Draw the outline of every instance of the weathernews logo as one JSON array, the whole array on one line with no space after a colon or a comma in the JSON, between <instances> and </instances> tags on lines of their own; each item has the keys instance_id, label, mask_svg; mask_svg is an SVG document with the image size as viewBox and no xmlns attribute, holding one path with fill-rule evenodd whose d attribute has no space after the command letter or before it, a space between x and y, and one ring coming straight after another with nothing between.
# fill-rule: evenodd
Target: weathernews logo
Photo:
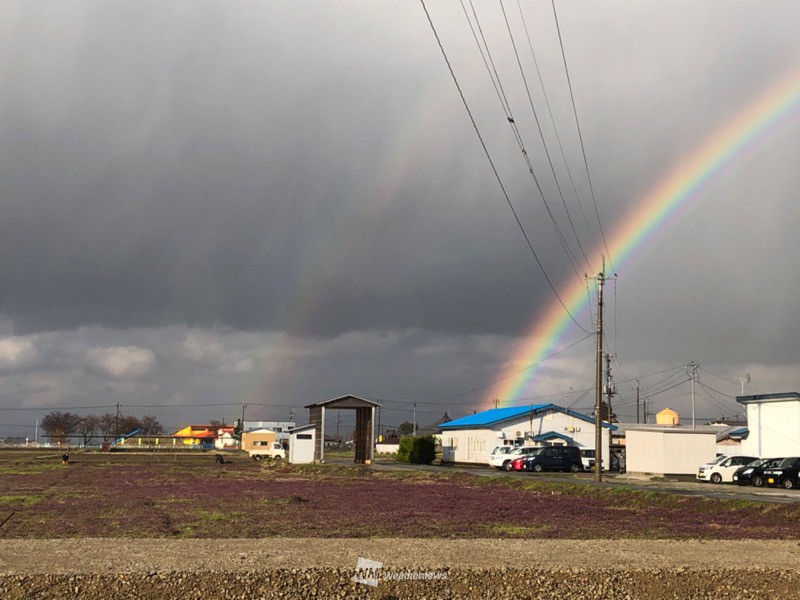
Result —
<instances>
[{"instance_id":1,"label":"weathernews logo","mask_svg":"<svg viewBox=\"0 0 800 600\"><path fill-rule=\"evenodd\" d=\"M359 557L357 563L355 576L353 578L354 582L377 587L380 580L389 581L418 580L442 580L447 579L447 572L441 572L394 571L383 571L383 563L361 557Z\"/></svg>"}]
</instances>

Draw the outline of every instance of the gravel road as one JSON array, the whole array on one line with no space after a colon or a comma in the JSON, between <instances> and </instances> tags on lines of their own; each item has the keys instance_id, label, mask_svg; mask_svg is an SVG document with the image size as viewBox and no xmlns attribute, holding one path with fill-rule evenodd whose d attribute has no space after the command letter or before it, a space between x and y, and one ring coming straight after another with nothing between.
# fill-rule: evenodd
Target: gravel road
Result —
<instances>
[{"instance_id":1,"label":"gravel road","mask_svg":"<svg viewBox=\"0 0 800 600\"><path fill-rule=\"evenodd\" d=\"M125 598L285 598L332 597L397 598L416 597L439 598L757 598L797 597L800 593L800 541L539 540L325 539L276 538L271 540L201 539L114 539L0 540L0 598L66 598L108 599ZM383 563L377 587L353 582L359 556Z\"/></svg>"}]
</instances>

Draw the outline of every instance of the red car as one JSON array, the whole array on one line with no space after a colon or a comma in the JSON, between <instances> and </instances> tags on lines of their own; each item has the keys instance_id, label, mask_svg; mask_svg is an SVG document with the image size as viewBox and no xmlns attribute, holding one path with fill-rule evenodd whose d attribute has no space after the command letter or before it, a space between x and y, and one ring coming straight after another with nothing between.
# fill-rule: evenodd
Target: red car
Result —
<instances>
[{"instance_id":1,"label":"red car","mask_svg":"<svg viewBox=\"0 0 800 600\"><path fill-rule=\"evenodd\" d=\"M524 461L525 457L521 455L521 457L515 459L511 461L511 470L518 471L524 471L525 469Z\"/></svg>"}]
</instances>

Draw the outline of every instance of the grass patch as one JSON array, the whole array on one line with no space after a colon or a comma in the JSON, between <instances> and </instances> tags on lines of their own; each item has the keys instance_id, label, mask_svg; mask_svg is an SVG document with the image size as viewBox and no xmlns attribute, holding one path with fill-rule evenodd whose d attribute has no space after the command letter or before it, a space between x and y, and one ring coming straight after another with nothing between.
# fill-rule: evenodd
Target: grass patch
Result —
<instances>
[{"instance_id":1,"label":"grass patch","mask_svg":"<svg viewBox=\"0 0 800 600\"><path fill-rule=\"evenodd\" d=\"M490 526L490 531L493 535L515 537L533 537L536 535L551 529L551 527L546 525L523 525L502 523Z\"/></svg>"},{"instance_id":2,"label":"grass patch","mask_svg":"<svg viewBox=\"0 0 800 600\"><path fill-rule=\"evenodd\" d=\"M5 505L24 506L33 505L41 501L43 498L38 495L6 495L4 496L0 496L0 505Z\"/></svg>"}]
</instances>

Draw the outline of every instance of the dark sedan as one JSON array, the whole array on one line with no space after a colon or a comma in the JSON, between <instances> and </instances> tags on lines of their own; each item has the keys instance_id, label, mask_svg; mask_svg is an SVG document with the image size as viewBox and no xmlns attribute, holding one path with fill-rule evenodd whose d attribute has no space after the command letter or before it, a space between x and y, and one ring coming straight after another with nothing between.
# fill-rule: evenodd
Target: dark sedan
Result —
<instances>
[{"instance_id":1,"label":"dark sedan","mask_svg":"<svg viewBox=\"0 0 800 600\"><path fill-rule=\"evenodd\" d=\"M733 482L743 486L751 484L756 487L762 487L764 484L763 476L765 469L775 468L784 458L773 458L761 459L755 462L740 468L733 474L732 479Z\"/></svg>"},{"instance_id":2,"label":"dark sedan","mask_svg":"<svg viewBox=\"0 0 800 600\"><path fill-rule=\"evenodd\" d=\"M800 457L789 457L784 459L775 467L765 469L763 475L764 483L769 486L780 486L786 489L791 489L797 487L800 483L797 476L800 472Z\"/></svg>"}]
</instances>

